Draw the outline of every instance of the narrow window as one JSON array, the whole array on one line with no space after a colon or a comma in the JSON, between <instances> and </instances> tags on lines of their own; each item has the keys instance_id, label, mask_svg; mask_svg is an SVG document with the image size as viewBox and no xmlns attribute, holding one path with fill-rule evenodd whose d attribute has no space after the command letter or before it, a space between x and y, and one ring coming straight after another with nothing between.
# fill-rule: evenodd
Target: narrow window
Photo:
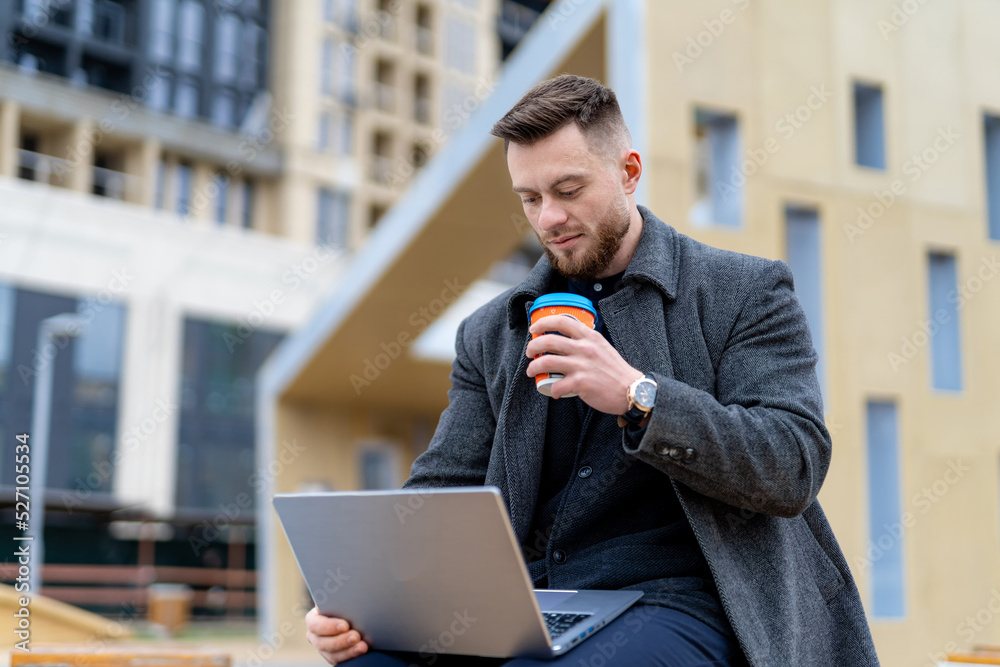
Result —
<instances>
[{"instance_id":1,"label":"narrow window","mask_svg":"<svg viewBox=\"0 0 1000 667\"><path fill-rule=\"evenodd\" d=\"M740 171L740 142L738 122L735 115L697 109L695 113L695 164L696 202L690 215L693 224L737 227L741 226L744 176Z\"/></svg>"},{"instance_id":2,"label":"narrow window","mask_svg":"<svg viewBox=\"0 0 1000 667\"><path fill-rule=\"evenodd\" d=\"M867 405L867 429L869 512L869 541L867 557L871 565L872 599L871 611L874 617L897 618L905 616L904 545L905 534L901 507L900 454L896 405L891 402L869 401Z\"/></svg>"},{"instance_id":3,"label":"narrow window","mask_svg":"<svg viewBox=\"0 0 1000 667\"><path fill-rule=\"evenodd\" d=\"M821 231L817 209L790 206L785 208L787 261L793 273L797 297L805 313L811 333L814 346L819 356L817 371L821 387L825 389L825 354L823 322L823 300Z\"/></svg>"},{"instance_id":4,"label":"narrow window","mask_svg":"<svg viewBox=\"0 0 1000 667\"><path fill-rule=\"evenodd\" d=\"M878 169L885 169L883 90L880 86L854 83L855 140L855 155L857 165Z\"/></svg>"},{"instance_id":5,"label":"narrow window","mask_svg":"<svg viewBox=\"0 0 1000 667\"><path fill-rule=\"evenodd\" d=\"M929 315L926 325L921 328L930 341L932 373L932 385L935 390L962 391L962 361L958 306L958 298L955 256L948 254L930 252L928 260L929 292ZM915 342L922 332L914 332Z\"/></svg>"},{"instance_id":6,"label":"narrow window","mask_svg":"<svg viewBox=\"0 0 1000 667\"><path fill-rule=\"evenodd\" d=\"M985 140L986 181L988 233L990 239L1000 242L1000 116L986 115L984 120Z\"/></svg>"}]
</instances>

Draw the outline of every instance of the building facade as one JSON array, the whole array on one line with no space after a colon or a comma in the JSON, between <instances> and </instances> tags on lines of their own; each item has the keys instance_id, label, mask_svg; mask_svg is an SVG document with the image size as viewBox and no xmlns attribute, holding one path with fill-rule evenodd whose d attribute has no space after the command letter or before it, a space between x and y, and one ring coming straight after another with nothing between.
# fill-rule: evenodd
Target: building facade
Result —
<instances>
[{"instance_id":1,"label":"building facade","mask_svg":"<svg viewBox=\"0 0 1000 667\"><path fill-rule=\"evenodd\" d=\"M507 63L501 83L469 121L463 139L432 160L373 236L383 247L366 246L354 266L366 266L367 282L334 297L264 365L259 420L262 452L296 436L304 452L273 479L269 491L363 486L354 461L376 446L395 452L400 477L425 446L446 400L448 367L401 351L451 283L470 284L518 243L525 228L503 164L502 147L488 136L488 129L533 83L563 71L600 78L616 89L643 161L645 189L638 199L676 229L713 245L788 262L812 330L835 453L820 498L859 585L883 664L921 667L944 662L947 653L1000 642L995 600L1000 583L998 451L1000 424L993 407L1000 385L998 267L1000 74L982 64L1000 59L1000 49L990 29L1000 18L993 3L864 3L836 0L796 5L719 0L708 2L564 1L552 5ZM303 591L279 527L262 515L260 528L273 531L262 544L269 630L301 611ZM476 219L475 234L462 223Z\"/></svg>"}]
</instances>

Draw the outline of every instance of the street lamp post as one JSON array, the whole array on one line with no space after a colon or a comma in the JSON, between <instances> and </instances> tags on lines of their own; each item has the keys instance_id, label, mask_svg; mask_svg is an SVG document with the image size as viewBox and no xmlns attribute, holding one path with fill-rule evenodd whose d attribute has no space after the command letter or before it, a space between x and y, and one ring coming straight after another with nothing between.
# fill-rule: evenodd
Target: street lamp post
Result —
<instances>
[{"instance_id":1,"label":"street lamp post","mask_svg":"<svg viewBox=\"0 0 1000 667\"><path fill-rule=\"evenodd\" d=\"M49 438L54 361L57 351L49 354L48 350L64 348L66 343L59 345L57 341L73 338L80 334L85 324L83 318L75 314L65 313L44 319L39 326L36 351L39 366L34 385L31 430L31 458L30 497L36 503L28 524L27 536L32 542L34 555L29 574L29 595L40 594L41 578L41 568L44 562L44 528Z\"/></svg>"}]
</instances>

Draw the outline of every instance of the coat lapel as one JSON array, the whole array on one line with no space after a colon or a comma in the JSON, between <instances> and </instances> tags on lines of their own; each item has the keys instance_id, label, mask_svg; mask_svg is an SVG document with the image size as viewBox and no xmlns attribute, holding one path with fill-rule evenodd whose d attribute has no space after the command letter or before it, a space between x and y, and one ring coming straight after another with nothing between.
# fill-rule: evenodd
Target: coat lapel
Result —
<instances>
[{"instance_id":1,"label":"coat lapel","mask_svg":"<svg viewBox=\"0 0 1000 667\"><path fill-rule=\"evenodd\" d=\"M653 287L641 283L628 284L612 296L601 301L599 305L600 314L617 351L630 365L643 372L654 372L670 378L674 377L670 352L666 336L665 310L662 293Z\"/></svg>"}]
</instances>

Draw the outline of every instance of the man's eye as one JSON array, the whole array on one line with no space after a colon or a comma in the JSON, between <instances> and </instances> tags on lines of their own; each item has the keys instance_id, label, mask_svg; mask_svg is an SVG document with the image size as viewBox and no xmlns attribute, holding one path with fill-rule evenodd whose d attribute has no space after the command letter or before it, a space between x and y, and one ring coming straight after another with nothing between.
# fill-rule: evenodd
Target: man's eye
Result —
<instances>
[{"instance_id":1,"label":"man's eye","mask_svg":"<svg viewBox=\"0 0 1000 667\"><path fill-rule=\"evenodd\" d=\"M576 194L579 190L579 188L572 190L559 193L564 197L570 197Z\"/></svg>"},{"instance_id":2,"label":"man's eye","mask_svg":"<svg viewBox=\"0 0 1000 667\"><path fill-rule=\"evenodd\" d=\"M533 197L529 197L525 198L522 198L522 203L527 204L534 203L535 202L537 198Z\"/></svg>"}]
</instances>

